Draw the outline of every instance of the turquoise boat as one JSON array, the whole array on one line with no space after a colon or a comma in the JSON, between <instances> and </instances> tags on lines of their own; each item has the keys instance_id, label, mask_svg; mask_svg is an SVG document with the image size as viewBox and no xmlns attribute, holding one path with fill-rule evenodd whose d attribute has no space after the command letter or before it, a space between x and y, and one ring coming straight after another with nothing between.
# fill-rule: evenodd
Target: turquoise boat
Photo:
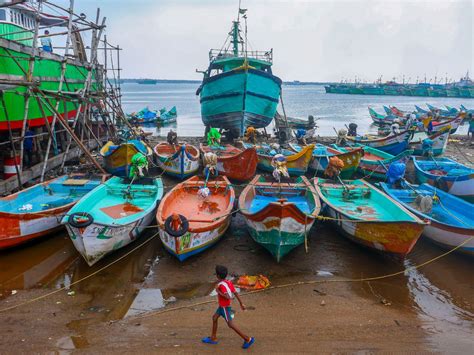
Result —
<instances>
[{"instance_id":1,"label":"turquoise boat","mask_svg":"<svg viewBox=\"0 0 474 355\"><path fill-rule=\"evenodd\" d=\"M245 219L249 233L255 241L269 251L278 262L293 249L305 242L312 226L320 212L321 207L319 198L314 188L307 178L303 176L296 179L295 183L283 183L269 182L262 176L258 175L243 190L239 198L239 208Z\"/></svg>"},{"instance_id":2,"label":"turquoise boat","mask_svg":"<svg viewBox=\"0 0 474 355\"><path fill-rule=\"evenodd\" d=\"M431 158L413 157L417 181L421 184L427 183L453 195L460 197L470 202L474 202L474 169L468 167L460 163L448 158Z\"/></svg>"},{"instance_id":3,"label":"turquoise boat","mask_svg":"<svg viewBox=\"0 0 474 355\"><path fill-rule=\"evenodd\" d=\"M168 111L164 110L162 113L160 109L160 114L157 118L157 122L161 124L171 123L172 122L176 122L177 118L177 111L176 106L174 106Z\"/></svg>"},{"instance_id":4,"label":"turquoise boat","mask_svg":"<svg viewBox=\"0 0 474 355\"><path fill-rule=\"evenodd\" d=\"M65 214L85 195L90 191L105 181L106 177L101 175L96 176L83 174L75 174L69 176L65 175L49 181L37 184L33 186L6 197L0 198L0 249L10 248L32 240L37 239L53 232L61 227L60 221L61 217Z\"/></svg>"},{"instance_id":5,"label":"turquoise boat","mask_svg":"<svg viewBox=\"0 0 474 355\"><path fill-rule=\"evenodd\" d=\"M163 185L161 179L141 178L132 183L127 179L113 177L105 183L90 192L75 205L63 219L61 223L65 225L72 241L77 250L84 258L90 267L109 253L124 247L135 240L147 227L154 219L157 206L163 195Z\"/></svg>"},{"instance_id":6,"label":"turquoise boat","mask_svg":"<svg viewBox=\"0 0 474 355\"><path fill-rule=\"evenodd\" d=\"M240 9L238 19L234 21L231 29L229 45L225 48L218 50L211 49L209 56L210 63L208 69L203 72L204 78L196 93L200 98L202 120L207 130L211 127L231 130L235 136L242 136L247 127L263 128L269 125L275 116L280 96L282 80L272 74L273 51L247 51L247 43L242 40L240 25L240 13L245 10Z\"/></svg>"},{"instance_id":7,"label":"turquoise boat","mask_svg":"<svg viewBox=\"0 0 474 355\"><path fill-rule=\"evenodd\" d=\"M423 235L438 245L447 249L451 249L465 243L456 251L469 255L474 256L474 216L472 212L473 205L457 197L431 186L432 185L424 184L418 186L404 183L401 188L395 188L385 183L381 183L380 186L388 195L399 202L406 208L421 218L431 222L424 227Z\"/></svg>"},{"instance_id":8,"label":"turquoise boat","mask_svg":"<svg viewBox=\"0 0 474 355\"><path fill-rule=\"evenodd\" d=\"M364 95L384 95L384 90L382 86L378 85L365 85L361 88Z\"/></svg>"}]
</instances>

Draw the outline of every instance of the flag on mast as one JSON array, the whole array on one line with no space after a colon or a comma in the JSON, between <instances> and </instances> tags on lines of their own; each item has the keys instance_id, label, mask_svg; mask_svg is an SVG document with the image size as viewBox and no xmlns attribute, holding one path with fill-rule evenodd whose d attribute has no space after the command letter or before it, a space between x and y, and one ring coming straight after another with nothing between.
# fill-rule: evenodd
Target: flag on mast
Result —
<instances>
[{"instance_id":1,"label":"flag on mast","mask_svg":"<svg viewBox=\"0 0 474 355\"><path fill-rule=\"evenodd\" d=\"M239 8L239 14L243 14L242 15L246 13L247 9L245 9Z\"/></svg>"}]
</instances>

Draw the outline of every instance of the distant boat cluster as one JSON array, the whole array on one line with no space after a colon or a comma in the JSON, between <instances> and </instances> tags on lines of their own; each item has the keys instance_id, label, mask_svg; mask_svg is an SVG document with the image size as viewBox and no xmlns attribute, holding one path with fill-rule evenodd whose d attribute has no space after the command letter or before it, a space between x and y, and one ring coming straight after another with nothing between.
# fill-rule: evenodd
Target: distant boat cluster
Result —
<instances>
[{"instance_id":1,"label":"distant boat cluster","mask_svg":"<svg viewBox=\"0 0 474 355\"><path fill-rule=\"evenodd\" d=\"M405 83L403 84L392 81L384 83L379 82L374 84L358 83L342 83L332 84L325 86L326 93L345 94L372 95L416 96L427 97L451 97L474 98L474 82L470 79L468 74L459 81L455 83L441 84L424 83L410 84Z\"/></svg>"}]
</instances>

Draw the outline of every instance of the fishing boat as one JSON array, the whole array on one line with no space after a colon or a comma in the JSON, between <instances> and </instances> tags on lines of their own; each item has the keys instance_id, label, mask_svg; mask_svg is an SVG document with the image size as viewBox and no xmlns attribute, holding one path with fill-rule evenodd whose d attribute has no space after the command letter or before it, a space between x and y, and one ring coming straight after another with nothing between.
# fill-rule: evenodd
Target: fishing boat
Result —
<instances>
[{"instance_id":1,"label":"fishing boat","mask_svg":"<svg viewBox=\"0 0 474 355\"><path fill-rule=\"evenodd\" d=\"M279 149L278 151L265 144L255 146L258 158L258 168L263 171L273 172L274 168L272 165L272 161L276 154L283 154L287 159L286 165L290 176L300 176L305 174L309 167L309 164L311 160L314 147L313 143L302 148L300 152L294 153L296 152L286 149ZM253 147L253 145L248 143L243 143L244 147Z\"/></svg>"},{"instance_id":2,"label":"fishing boat","mask_svg":"<svg viewBox=\"0 0 474 355\"><path fill-rule=\"evenodd\" d=\"M303 129L308 130L312 129L316 126L314 118L310 115L307 119L292 117L287 116L285 122L285 117L281 115L277 112L275 116L275 123L276 127L285 127L287 126L293 129Z\"/></svg>"},{"instance_id":3,"label":"fishing boat","mask_svg":"<svg viewBox=\"0 0 474 355\"><path fill-rule=\"evenodd\" d=\"M400 162L406 162L414 151L410 150L406 150L395 156L375 148L366 146L362 146L363 151L363 155L358 166L358 171L365 176L369 178L385 180L387 171L390 164ZM335 148L343 152L349 152L361 148L353 147L342 147L335 145Z\"/></svg>"},{"instance_id":4,"label":"fishing boat","mask_svg":"<svg viewBox=\"0 0 474 355\"><path fill-rule=\"evenodd\" d=\"M453 195L460 197L470 202L474 202L474 169L468 167L449 158L431 158L413 157L417 181L421 184L427 183Z\"/></svg>"},{"instance_id":5,"label":"fishing boat","mask_svg":"<svg viewBox=\"0 0 474 355\"><path fill-rule=\"evenodd\" d=\"M385 192L394 199L401 203L406 208L421 218L430 221L430 224L425 226L423 234L432 241L444 248L451 249L460 245L466 243L458 249L459 252L474 256L474 239L466 242L467 239L474 237L474 214L472 213L473 205L468 202L427 184L418 185L410 185L406 183L400 188L394 188L385 183L379 184Z\"/></svg>"},{"instance_id":6,"label":"fishing boat","mask_svg":"<svg viewBox=\"0 0 474 355\"><path fill-rule=\"evenodd\" d=\"M132 157L137 153L141 153L148 157L152 157L153 151L150 147L139 140L128 140L127 142L117 145L116 145L111 141L108 142L101 148L100 153L104 161L106 171L112 175L124 177L129 175Z\"/></svg>"},{"instance_id":7,"label":"fishing boat","mask_svg":"<svg viewBox=\"0 0 474 355\"><path fill-rule=\"evenodd\" d=\"M233 180L240 181L246 181L251 179L255 174L258 161L256 150L253 146L246 147L245 149L240 149L229 144L222 146L206 146L201 143L200 148L203 155L206 153L211 152L217 155L217 170L219 174L222 174Z\"/></svg>"},{"instance_id":8,"label":"fishing boat","mask_svg":"<svg viewBox=\"0 0 474 355\"><path fill-rule=\"evenodd\" d=\"M157 122L161 124L171 123L172 122L176 122L177 118L177 111L176 106L174 106L168 111L164 110L157 118Z\"/></svg>"},{"instance_id":9,"label":"fishing boat","mask_svg":"<svg viewBox=\"0 0 474 355\"><path fill-rule=\"evenodd\" d=\"M244 217L250 234L255 241L269 251L278 262L293 249L306 241L310 230L318 215L321 208L319 199L314 188L306 177L302 176L296 179L295 183L282 183L268 182L262 175L257 175L250 184L245 187L239 198L239 209Z\"/></svg>"},{"instance_id":10,"label":"fishing boat","mask_svg":"<svg viewBox=\"0 0 474 355\"><path fill-rule=\"evenodd\" d=\"M347 136L347 139L351 142L360 144L374 148L378 149L391 154L396 155L404 151L408 147L408 143L411 139L413 135L414 131L412 130L406 130L397 134L379 138L368 139L363 137L353 137Z\"/></svg>"},{"instance_id":11,"label":"fishing boat","mask_svg":"<svg viewBox=\"0 0 474 355\"><path fill-rule=\"evenodd\" d=\"M107 177L103 175L91 176L83 174L65 175L49 181L38 184L0 199L0 249L10 248L44 236L61 228L60 220L74 205L80 199L90 191L101 184Z\"/></svg>"},{"instance_id":12,"label":"fishing boat","mask_svg":"<svg viewBox=\"0 0 474 355\"><path fill-rule=\"evenodd\" d=\"M177 145L173 145L166 142L162 142L154 147L154 151L156 158L157 165L162 169L165 174L181 179L185 179L193 175L198 171L199 168L200 150L192 145L184 143L180 143Z\"/></svg>"},{"instance_id":13,"label":"fishing boat","mask_svg":"<svg viewBox=\"0 0 474 355\"><path fill-rule=\"evenodd\" d=\"M421 114L425 115L429 113L427 112L431 112L428 110L426 110L422 108L417 105L415 105L415 107L416 111L420 113Z\"/></svg>"},{"instance_id":14,"label":"fishing boat","mask_svg":"<svg viewBox=\"0 0 474 355\"><path fill-rule=\"evenodd\" d=\"M450 133L450 126L445 126L444 128L430 135L425 132L415 132L413 137L409 143L409 149L413 150L413 155L425 155L429 151L433 156L437 156L443 154L447 146Z\"/></svg>"},{"instance_id":15,"label":"fishing boat","mask_svg":"<svg viewBox=\"0 0 474 355\"><path fill-rule=\"evenodd\" d=\"M455 108L452 107L448 109L449 108L446 109L438 108L432 105L428 104L426 104L429 110L433 113L439 113L439 115L447 117L454 117L458 115L459 113L459 111Z\"/></svg>"},{"instance_id":16,"label":"fishing boat","mask_svg":"<svg viewBox=\"0 0 474 355\"><path fill-rule=\"evenodd\" d=\"M397 117L390 116L387 116L377 113L373 108L369 107L368 106L369 113L375 125L389 125L393 124L393 120Z\"/></svg>"},{"instance_id":17,"label":"fishing boat","mask_svg":"<svg viewBox=\"0 0 474 355\"><path fill-rule=\"evenodd\" d=\"M156 110L151 110L147 107L146 107L139 111L140 112L135 112L128 115L128 120L132 123L141 123L143 124L154 123L157 121L158 113Z\"/></svg>"},{"instance_id":18,"label":"fishing boat","mask_svg":"<svg viewBox=\"0 0 474 355\"><path fill-rule=\"evenodd\" d=\"M326 207L327 214L346 237L359 244L377 251L403 259L412 249L422 233L426 223L405 208L398 202L386 195L364 180L356 180L346 181L342 184L319 178L315 178L315 188L321 200Z\"/></svg>"},{"instance_id":19,"label":"fishing boat","mask_svg":"<svg viewBox=\"0 0 474 355\"><path fill-rule=\"evenodd\" d=\"M272 74L273 51L247 51L247 36L245 32L245 43L242 39L240 25L240 17L247 9L239 9L237 20L233 22L229 36L231 41L226 41L229 45L218 50L212 49L209 54L209 68L203 72L204 78L196 93L200 97L202 121L207 128L214 127L240 132L240 136L244 135L247 127L263 128L269 125L275 116L280 96L282 80ZM243 18L247 20L246 14Z\"/></svg>"},{"instance_id":20,"label":"fishing boat","mask_svg":"<svg viewBox=\"0 0 474 355\"><path fill-rule=\"evenodd\" d=\"M220 176L207 182L201 178L195 176L178 184L165 196L160 205L156 215L161 241L167 250L181 261L201 252L218 242L229 226L236 193L226 176ZM202 191L206 189L210 190L207 196L203 196Z\"/></svg>"},{"instance_id":21,"label":"fishing boat","mask_svg":"<svg viewBox=\"0 0 474 355\"><path fill-rule=\"evenodd\" d=\"M163 185L161 179L141 178L131 183L127 178L113 177L89 193L80 200L60 222L66 226L70 237L75 247L89 265L91 266L110 253L124 247L137 239L154 218L157 205L163 194Z\"/></svg>"},{"instance_id":22,"label":"fishing boat","mask_svg":"<svg viewBox=\"0 0 474 355\"><path fill-rule=\"evenodd\" d=\"M340 177L344 179L350 179L356 171L364 153L362 148L356 148L346 151L342 151L336 148L327 146L320 144L316 144L314 148L309 166L310 169L318 173L322 174L329 164L329 158L334 156L343 161L344 165L340 172ZM290 148L296 152L300 152L304 147L290 142Z\"/></svg>"}]
</instances>

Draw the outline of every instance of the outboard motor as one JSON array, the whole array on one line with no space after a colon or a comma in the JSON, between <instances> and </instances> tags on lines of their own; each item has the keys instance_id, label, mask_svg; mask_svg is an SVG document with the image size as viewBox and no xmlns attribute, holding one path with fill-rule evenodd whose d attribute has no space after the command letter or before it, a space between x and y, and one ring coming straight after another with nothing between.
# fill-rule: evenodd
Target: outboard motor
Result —
<instances>
[{"instance_id":1,"label":"outboard motor","mask_svg":"<svg viewBox=\"0 0 474 355\"><path fill-rule=\"evenodd\" d=\"M357 129L358 125L354 123L350 123L348 127L349 127L348 134L346 135L350 136L355 137L357 136Z\"/></svg>"}]
</instances>

